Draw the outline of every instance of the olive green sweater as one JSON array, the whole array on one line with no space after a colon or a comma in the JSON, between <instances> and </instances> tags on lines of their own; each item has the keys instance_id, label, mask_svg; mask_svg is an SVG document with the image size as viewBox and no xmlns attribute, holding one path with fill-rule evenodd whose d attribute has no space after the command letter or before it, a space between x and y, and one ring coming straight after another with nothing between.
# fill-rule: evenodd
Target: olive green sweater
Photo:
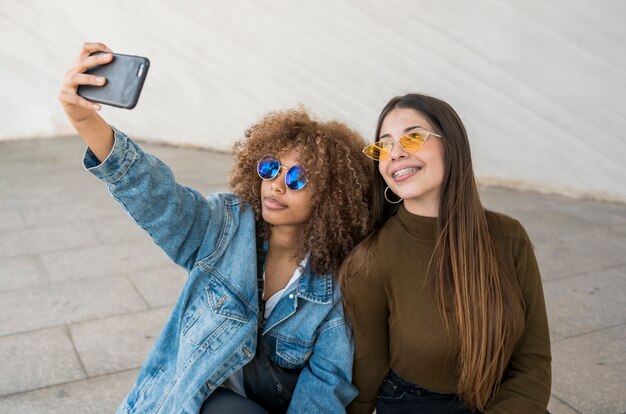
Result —
<instances>
[{"instance_id":1,"label":"olive green sweater","mask_svg":"<svg viewBox=\"0 0 626 414\"><path fill-rule=\"evenodd\" d=\"M458 338L446 329L433 293L432 281L426 277L428 265L434 250L437 219L412 215L403 206L384 226L376 239L369 266L365 266L351 279L346 291L350 305L356 348L353 382L359 391L358 397L348 408L349 413L370 413L374 410L379 387L390 369L409 381L434 391L444 393L457 393L458 375ZM532 246L525 231L518 221L507 216L487 211L487 222L503 277L514 277L519 284L525 307L525 322L500 388L489 404L487 413L543 413L550 397L551 379L551 357L548 324L540 275Z\"/></svg>"}]
</instances>

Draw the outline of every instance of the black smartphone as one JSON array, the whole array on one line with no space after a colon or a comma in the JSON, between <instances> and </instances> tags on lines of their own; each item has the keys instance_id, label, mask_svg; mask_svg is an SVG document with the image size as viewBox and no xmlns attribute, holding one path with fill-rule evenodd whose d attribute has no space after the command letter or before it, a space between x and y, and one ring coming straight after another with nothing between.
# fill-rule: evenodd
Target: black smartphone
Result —
<instances>
[{"instance_id":1,"label":"black smartphone","mask_svg":"<svg viewBox=\"0 0 626 414\"><path fill-rule=\"evenodd\" d=\"M107 82L102 86L80 85L77 90L77 94L90 101L97 102L108 105L122 108L131 109L135 107L137 103L145 80L147 75L150 63L148 59L144 57L120 54L113 53L113 57L110 63L97 66L85 72L89 74L105 77ZM97 55L105 52L96 52Z\"/></svg>"}]
</instances>

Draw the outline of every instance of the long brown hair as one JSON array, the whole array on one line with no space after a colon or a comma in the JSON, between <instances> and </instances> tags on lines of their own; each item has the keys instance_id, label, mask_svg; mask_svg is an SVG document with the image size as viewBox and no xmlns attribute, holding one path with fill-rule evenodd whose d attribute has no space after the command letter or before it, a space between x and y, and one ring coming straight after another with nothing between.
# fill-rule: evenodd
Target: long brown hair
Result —
<instances>
[{"instance_id":1,"label":"long brown hair","mask_svg":"<svg viewBox=\"0 0 626 414\"><path fill-rule=\"evenodd\" d=\"M432 279L435 296L448 329L459 336L458 394L470 409L483 411L501 383L523 322L523 307L519 287L499 271L495 252L490 235L484 209L481 203L472 165L470 147L466 131L458 115L450 105L436 98L417 94L410 94L391 98L380 114L375 137L380 135L381 123L394 108L411 108L427 118L442 138L445 169L437 222L437 241L429 269ZM367 265L367 258L372 256L378 231L390 216L396 213L398 206L385 202L384 193L386 184L375 162L373 197L374 232L349 255L340 274L342 285L347 286L351 278ZM350 310L350 297L345 298L346 307Z\"/></svg>"}]
</instances>

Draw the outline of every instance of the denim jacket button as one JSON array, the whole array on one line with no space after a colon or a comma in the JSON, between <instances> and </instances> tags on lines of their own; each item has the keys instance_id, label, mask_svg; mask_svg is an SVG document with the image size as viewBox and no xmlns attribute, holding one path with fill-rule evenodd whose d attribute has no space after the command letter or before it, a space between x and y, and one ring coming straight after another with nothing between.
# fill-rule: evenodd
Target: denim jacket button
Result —
<instances>
[{"instance_id":1,"label":"denim jacket button","mask_svg":"<svg viewBox=\"0 0 626 414\"><path fill-rule=\"evenodd\" d=\"M291 299L292 299L294 298L294 294L289 294L289 296L287 296Z\"/></svg>"},{"instance_id":2,"label":"denim jacket button","mask_svg":"<svg viewBox=\"0 0 626 414\"><path fill-rule=\"evenodd\" d=\"M252 353L246 348L248 347L243 347L243 351L246 356L246 357L250 358L252 355Z\"/></svg>"}]
</instances>

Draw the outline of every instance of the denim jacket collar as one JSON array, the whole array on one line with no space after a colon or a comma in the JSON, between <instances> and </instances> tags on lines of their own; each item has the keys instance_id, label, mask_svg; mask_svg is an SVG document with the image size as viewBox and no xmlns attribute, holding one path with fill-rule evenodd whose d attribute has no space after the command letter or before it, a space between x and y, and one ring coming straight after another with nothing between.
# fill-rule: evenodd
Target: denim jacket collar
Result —
<instances>
[{"instance_id":1,"label":"denim jacket collar","mask_svg":"<svg viewBox=\"0 0 626 414\"><path fill-rule=\"evenodd\" d=\"M305 267L298 281L296 295L297 296L310 301L322 304L330 304L333 300L333 279L331 274L319 275L314 274L311 269L310 260L307 260ZM267 240L264 240L260 246L266 256L269 247L269 244ZM295 300L294 302L294 312L295 310Z\"/></svg>"},{"instance_id":2,"label":"denim jacket collar","mask_svg":"<svg viewBox=\"0 0 626 414\"><path fill-rule=\"evenodd\" d=\"M328 304L332 303L333 295L333 280L331 274L319 275L315 275L311 270L310 262L308 262L299 281L297 295L302 298L314 302L324 304Z\"/></svg>"},{"instance_id":3,"label":"denim jacket collar","mask_svg":"<svg viewBox=\"0 0 626 414\"><path fill-rule=\"evenodd\" d=\"M295 313L298 305L298 298L321 304L332 304L333 297L332 286L332 277L330 274L322 275L316 275L311 272L310 266L308 262L296 287L286 292L271 313L263 328L263 334L267 333L271 329Z\"/></svg>"}]
</instances>

